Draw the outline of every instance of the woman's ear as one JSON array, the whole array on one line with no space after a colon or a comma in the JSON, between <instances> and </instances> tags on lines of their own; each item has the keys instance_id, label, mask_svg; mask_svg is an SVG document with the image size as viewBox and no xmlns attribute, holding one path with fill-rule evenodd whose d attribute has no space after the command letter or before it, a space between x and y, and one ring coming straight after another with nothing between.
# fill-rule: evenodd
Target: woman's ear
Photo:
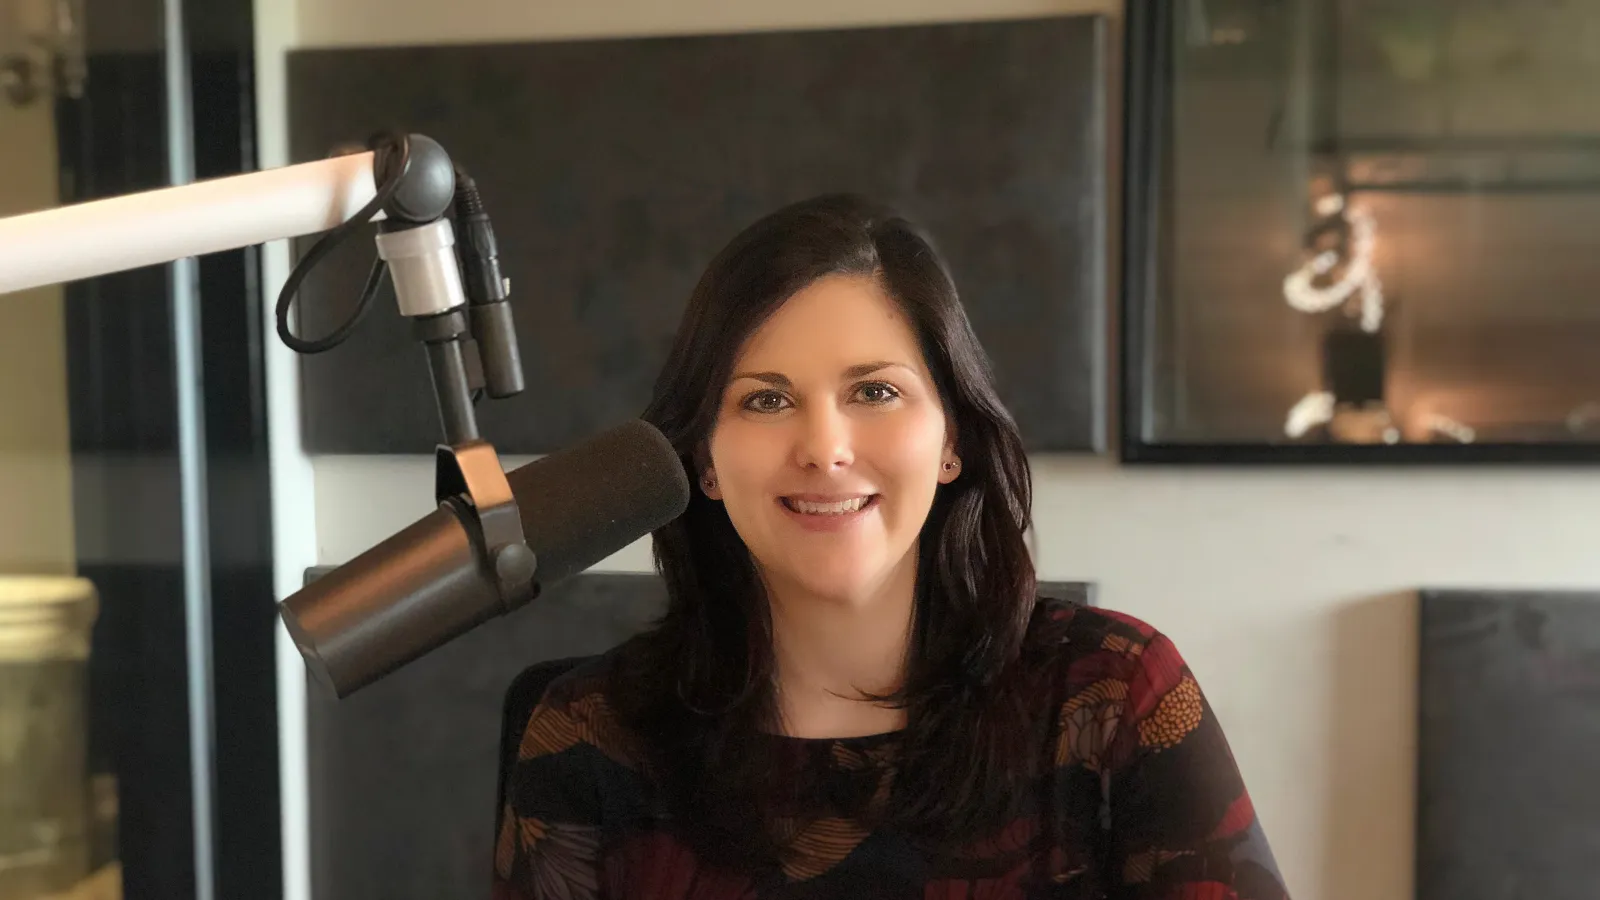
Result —
<instances>
[{"instance_id":1,"label":"woman's ear","mask_svg":"<svg viewBox=\"0 0 1600 900\"><path fill-rule=\"evenodd\" d=\"M938 479L941 484L947 484L952 482L960 475L961 467L961 461L956 451L956 443L953 424L946 427L946 440L942 455L942 460Z\"/></svg>"},{"instance_id":2,"label":"woman's ear","mask_svg":"<svg viewBox=\"0 0 1600 900\"><path fill-rule=\"evenodd\" d=\"M695 470L700 473L698 480L699 485L705 495L712 500L721 500L722 496L713 465L710 458L709 448L702 444L693 454L693 459Z\"/></svg>"},{"instance_id":3,"label":"woman's ear","mask_svg":"<svg viewBox=\"0 0 1600 900\"><path fill-rule=\"evenodd\" d=\"M938 479L941 484L948 484L954 481L960 474L961 460L952 454L947 454L942 462Z\"/></svg>"}]
</instances>

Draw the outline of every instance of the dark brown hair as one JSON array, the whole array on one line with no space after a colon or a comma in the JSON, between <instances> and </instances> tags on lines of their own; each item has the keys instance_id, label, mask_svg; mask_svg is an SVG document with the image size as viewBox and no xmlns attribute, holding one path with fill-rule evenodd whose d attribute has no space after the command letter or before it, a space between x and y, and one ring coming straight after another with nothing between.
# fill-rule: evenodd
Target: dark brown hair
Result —
<instances>
[{"instance_id":1,"label":"dark brown hair","mask_svg":"<svg viewBox=\"0 0 1600 900\"><path fill-rule=\"evenodd\" d=\"M839 274L875 277L908 316L947 414L953 418L963 470L956 480L940 487L919 539L914 621L904 683L890 698L908 712L901 760L883 822L937 844L973 838L1011 817L1036 755L1025 687L1015 675L1035 607L1035 572L1025 539L1031 508L1031 475L1016 425L995 392L990 364L965 315L946 264L922 230L900 214L857 197L832 194L788 206L751 225L714 258L692 295L645 417L675 444L692 483L699 481L708 442L736 356L748 338L785 300L820 277ZM773 764L751 750L777 730L769 608L753 561L722 505L695 491L685 514L654 533L655 560L671 597L659 626L622 649L611 694L620 716L644 740L681 828L703 855L731 860L771 859L778 852L764 799Z\"/></svg>"}]
</instances>

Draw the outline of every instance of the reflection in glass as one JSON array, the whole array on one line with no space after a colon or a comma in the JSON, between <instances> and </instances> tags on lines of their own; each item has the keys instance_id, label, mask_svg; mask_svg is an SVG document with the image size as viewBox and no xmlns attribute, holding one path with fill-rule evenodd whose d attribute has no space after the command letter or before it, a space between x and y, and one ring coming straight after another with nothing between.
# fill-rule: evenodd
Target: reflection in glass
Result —
<instances>
[{"instance_id":1,"label":"reflection in glass","mask_svg":"<svg viewBox=\"0 0 1600 900\"><path fill-rule=\"evenodd\" d=\"M103 594L80 567L95 562L93 550L79 542L77 502L93 496L75 483L71 425L70 352L64 288L54 285L0 298L8 326L0 331L0 511L0 659L0 899L116 900L124 895L117 843L117 776L109 765L95 765L91 745L105 736L92 699L95 627ZM18 81L15 53L6 56L7 88L0 101L0 217L59 204L60 156L54 105L45 84ZM13 16L50 5L22 4L11 11Z\"/></svg>"},{"instance_id":2,"label":"reflection in glass","mask_svg":"<svg viewBox=\"0 0 1600 900\"><path fill-rule=\"evenodd\" d=\"M0 610L0 712L0 809L0 900L273 900L283 895L278 784L275 636L263 371L263 315L255 253L243 250L209 255L182 267L152 266L0 297L0 581L13 586ZM38 25L37 10L53 9L83 47L36 42L39 53L60 57L54 95L0 64L0 216L151 190L188 176L210 178L255 169L251 4L232 0L194 4L171 0L0 0L0 55L12 53L7 21ZM58 634L60 644L17 637L23 632Z\"/></svg>"},{"instance_id":3,"label":"reflection in glass","mask_svg":"<svg viewBox=\"0 0 1600 900\"><path fill-rule=\"evenodd\" d=\"M142 779L127 719L154 711L138 680L124 677L129 642L145 640L125 624L136 600L105 574L115 568L128 522L159 523L171 501L149 476L159 467L148 464L111 477L95 439L100 430L137 417L138 410L88 410L82 401L95 389L85 377L84 363L110 369L137 339L112 327L86 328L68 292L85 286L52 285L0 297L8 326L0 331L0 511L0 677L0 898L7 900L119 900L125 895L118 823L123 774ZM2 74L10 78L0 103L0 217L59 205L65 147L53 83L18 81L12 53ZM107 497L108 484L139 497L121 510ZM144 534L155 559L177 560L161 552L158 526ZM164 295L158 278L147 302L164 316ZM12 10L13 16L52 5L24 3ZM158 638L144 642L151 653L165 649ZM78 339L93 334L92 350ZM79 184L91 182L80 169Z\"/></svg>"},{"instance_id":4,"label":"reflection in glass","mask_svg":"<svg viewBox=\"0 0 1600 900\"><path fill-rule=\"evenodd\" d=\"M91 583L79 578L0 576L0 897L39 897L65 893L86 879L91 870L91 792L87 756L87 659L97 596Z\"/></svg>"},{"instance_id":5,"label":"reflection in glass","mask_svg":"<svg viewBox=\"0 0 1600 900\"><path fill-rule=\"evenodd\" d=\"M1162 184L1152 205L1154 281L1131 299L1145 319L1131 349L1140 384L1133 437L1151 445L1410 444L1540 446L1600 443L1600 220L1600 108L1590 89L1600 75L1600 4L1562 0L1526 4L1470 0L1217 0L1140 5L1152 12L1167 65L1155 70L1154 147L1146 175Z\"/></svg>"}]
</instances>

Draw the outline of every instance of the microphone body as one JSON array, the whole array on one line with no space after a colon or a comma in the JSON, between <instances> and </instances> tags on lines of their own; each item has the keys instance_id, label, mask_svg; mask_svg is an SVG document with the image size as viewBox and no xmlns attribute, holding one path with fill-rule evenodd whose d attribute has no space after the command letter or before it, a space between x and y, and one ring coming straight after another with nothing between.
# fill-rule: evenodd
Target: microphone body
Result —
<instances>
[{"instance_id":1,"label":"microphone body","mask_svg":"<svg viewBox=\"0 0 1600 900\"><path fill-rule=\"evenodd\" d=\"M513 555L496 555L469 495L447 496L436 510L282 601L280 609L287 628L314 677L342 698L487 621L518 608L539 595L543 587L580 572L680 515L689 503L689 486L681 461L665 437L647 423L636 420L505 474L534 564L531 580L511 578L495 564Z\"/></svg>"}]
</instances>

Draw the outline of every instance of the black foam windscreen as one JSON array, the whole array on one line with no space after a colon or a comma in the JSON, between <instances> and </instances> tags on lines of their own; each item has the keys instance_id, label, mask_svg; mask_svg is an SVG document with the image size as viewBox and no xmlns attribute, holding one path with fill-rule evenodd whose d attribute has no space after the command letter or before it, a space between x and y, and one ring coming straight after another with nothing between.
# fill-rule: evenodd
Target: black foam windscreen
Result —
<instances>
[{"instance_id":1,"label":"black foam windscreen","mask_svg":"<svg viewBox=\"0 0 1600 900\"><path fill-rule=\"evenodd\" d=\"M511 471L506 476L519 507L527 545L537 558L536 584L547 584L580 572L680 513L688 504L690 487L682 462L665 437L656 429L636 419L562 451Z\"/></svg>"}]
</instances>

